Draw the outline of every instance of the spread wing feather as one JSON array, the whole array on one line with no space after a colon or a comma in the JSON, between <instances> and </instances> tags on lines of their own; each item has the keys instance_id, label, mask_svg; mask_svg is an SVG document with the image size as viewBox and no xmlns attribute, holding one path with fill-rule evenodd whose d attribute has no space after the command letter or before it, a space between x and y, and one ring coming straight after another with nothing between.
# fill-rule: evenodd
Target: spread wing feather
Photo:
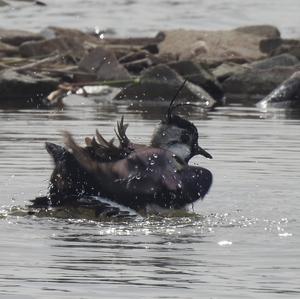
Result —
<instances>
[{"instance_id":1,"label":"spread wing feather","mask_svg":"<svg viewBox=\"0 0 300 299\"><path fill-rule=\"evenodd\" d=\"M115 133L119 141L119 147L114 144L115 139L113 137L109 142L102 136L98 130L96 130L96 136L92 138L87 137L85 140L86 145L92 156L94 156L97 160L101 162L105 162L116 161L124 158L130 154L135 149L133 145L130 141L126 134L126 131L128 127L128 124L124 124L124 117L122 116L121 120L117 122L117 129L115 129Z\"/></svg>"}]
</instances>

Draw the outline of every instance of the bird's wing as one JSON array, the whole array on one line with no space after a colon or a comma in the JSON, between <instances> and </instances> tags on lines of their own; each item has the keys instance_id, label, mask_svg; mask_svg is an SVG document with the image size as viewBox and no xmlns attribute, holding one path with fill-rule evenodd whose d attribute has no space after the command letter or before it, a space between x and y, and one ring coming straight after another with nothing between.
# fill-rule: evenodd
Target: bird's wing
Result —
<instances>
[{"instance_id":1,"label":"bird's wing","mask_svg":"<svg viewBox=\"0 0 300 299\"><path fill-rule=\"evenodd\" d=\"M158 192L163 190L170 191L176 191L180 186L181 182L177 171L183 167L180 163L176 161L170 152L163 149L146 147L132 152L126 159L122 159L114 162L102 163L93 158L82 148L76 144L70 133L65 132L65 143L67 148L70 149L75 158L83 168L95 177L95 179L99 181L104 188L116 188L127 193L133 191L131 192L146 194Z\"/></svg>"},{"instance_id":2,"label":"bird's wing","mask_svg":"<svg viewBox=\"0 0 300 299\"><path fill-rule=\"evenodd\" d=\"M108 141L100 134L98 130L96 130L96 135L92 138L87 137L85 140L87 147L91 154L95 156L95 158L101 162L105 162L116 161L124 158L134 151L136 147L129 139L126 134L126 131L128 127L128 124L124 124L124 117L122 116L121 120L117 122L117 128L115 129L115 133L117 137L119 142L119 146L114 145L114 138Z\"/></svg>"}]
</instances>

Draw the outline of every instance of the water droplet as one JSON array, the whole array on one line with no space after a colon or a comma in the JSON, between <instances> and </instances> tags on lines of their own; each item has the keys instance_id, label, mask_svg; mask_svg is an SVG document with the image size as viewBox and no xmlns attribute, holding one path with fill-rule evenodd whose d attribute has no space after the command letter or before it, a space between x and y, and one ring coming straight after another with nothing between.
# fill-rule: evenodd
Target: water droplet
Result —
<instances>
[{"instance_id":1,"label":"water droplet","mask_svg":"<svg viewBox=\"0 0 300 299\"><path fill-rule=\"evenodd\" d=\"M231 241L223 240L221 241L220 242L219 240L218 245L223 246L231 246L232 244L232 242Z\"/></svg>"},{"instance_id":2,"label":"water droplet","mask_svg":"<svg viewBox=\"0 0 300 299\"><path fill-rule=\"evenodd\" d=\"M279 233L278 236L281 237L289 237L294 235L291 233L285 232L283 233Z\"/></svg>"}]
</instances>

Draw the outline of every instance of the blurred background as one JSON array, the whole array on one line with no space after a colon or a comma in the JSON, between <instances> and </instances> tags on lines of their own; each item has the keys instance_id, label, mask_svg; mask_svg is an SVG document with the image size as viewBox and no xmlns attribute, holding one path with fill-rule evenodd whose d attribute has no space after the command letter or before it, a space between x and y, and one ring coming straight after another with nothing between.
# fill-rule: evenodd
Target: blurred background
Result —
<instances>
[{"instance_id":1,"label":"blurred background","mask_svg":"<svg viewBox=\"0 0 300 299\"><path fill-rule=\"evenodd\" d=\"M257 0L217 0L213 1L207 0L155 0L151 1L143 0L115 0L109 1L89 0L85 1L75 0L44 0L38 3L45 3L47 6L39 5L35 1L1 0L10 4L0 8L0 27L39 31L46 26L56 26L76 28L83 30L91 30L96 29L123 37L136 36L152 36L161 30L182 28L187 29L231 29L238 26L264 24L270 24L278 27L284 37L300 37L299 0L267 0L263 1Z\"/></svg>"}]
</instances>

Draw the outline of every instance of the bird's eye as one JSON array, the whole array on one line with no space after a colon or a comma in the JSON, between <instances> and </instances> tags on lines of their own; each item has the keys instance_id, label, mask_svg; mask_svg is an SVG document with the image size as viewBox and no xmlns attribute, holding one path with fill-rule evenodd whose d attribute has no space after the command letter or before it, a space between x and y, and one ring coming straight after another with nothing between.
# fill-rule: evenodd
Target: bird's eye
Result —
<instances>
[{"instance_id":1,"label":"bird's eye","mask_svg":"<svg viewBox=\"0 0 300 299\"><path fill-rule=\"evenodd\" d=\"M188 143L190 140L190 136L187 132L183 132L185 133L182 133L181 137L181 141L184 143Z\"/></svg>"}]
</instances>

